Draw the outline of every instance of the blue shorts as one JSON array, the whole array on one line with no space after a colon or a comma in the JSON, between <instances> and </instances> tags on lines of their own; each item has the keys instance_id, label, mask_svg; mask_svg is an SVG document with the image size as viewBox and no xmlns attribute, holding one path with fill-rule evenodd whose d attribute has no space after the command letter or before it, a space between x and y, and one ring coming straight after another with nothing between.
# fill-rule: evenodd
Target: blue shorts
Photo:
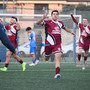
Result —
<instances>
[{"instance_id":1,"label":"blue shorts","mask_svg":"<svg viewBox=\"0 0 90 90\"><path fill-rule=\"evenodd\" d=\"M13 46L5 32L5 30L2 24L0 22L0 39L3 44L4 45L13 53L17 52L15 51L15 47Z\"/></svg>"},{"instance_id":2,"label":"blue shorts","mask_svg":"<svg viewBox=\"0 0 90 90\"><path fill-rule=\"evenodd\" d=\"M37 47L30 47L30 52L31 54L35 54L36 48Z\"/></svg>"}]
</instances>

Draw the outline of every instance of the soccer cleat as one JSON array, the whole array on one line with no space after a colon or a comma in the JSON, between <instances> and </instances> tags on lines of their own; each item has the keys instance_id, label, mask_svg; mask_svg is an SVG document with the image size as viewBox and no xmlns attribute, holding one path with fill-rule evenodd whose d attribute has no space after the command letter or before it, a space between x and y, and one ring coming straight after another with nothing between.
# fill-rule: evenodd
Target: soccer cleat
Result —
<instances>
[{"instance_id":1,"label":"soccer cleat","mask_svg":"<svg viewBox=\"0 0 90 90\"><path fill-rule=\"evenodd\" d=\"M7 68L5 66L4 68L0 68L0 70L6 72L7 70Z\"/></svg>"},{"instance_id":2,"label":"soccer cleat","mask_svg":"<svg viewBox=\"0 0 90 90\"><path fill-rule=\"evenodd\" d=\"M31 63L31 64L28 65L30 66L35 66L36 64L35 63Z\"/></svg>"},{"instance_id":3,"label":"soccer cleat","mask_svg":"<svg viewBox=\"0 0 90 90\"><path fill-rule=\"evenodd\" d=\"M38 64L39 62L39 60L36 60L35 64Z\"/></svg>"},{"instance_id":4,"label":"soccer cleat","mask_svg":"<svg viewBox=\"0 0 90 90\"><path fill-rule=\"evenodd\" d=\"M86 63L84 62L82 69L83 70L87 69L86 68Z\"/></svg>"},{"instance_id":5,"label":"soccer cleat","mask_svg":"<svg viewBox=\"0 0 90 90\"><path fill-rule=\"evenodd\" d=\"M60 78L62 76L60 74L56 74L54 77L56 80L56 78Z\"/></svg>"},{"instance_id":6,"label":"soccer cleat","mask_svg":"<svg viewBox=\"0 0 90 90\"><path fill-rule=\"evenodd\" d=\"M23 71L27 70L26 69L26 63L24 61L22 65Z\"/></svg>"}]
</instances>

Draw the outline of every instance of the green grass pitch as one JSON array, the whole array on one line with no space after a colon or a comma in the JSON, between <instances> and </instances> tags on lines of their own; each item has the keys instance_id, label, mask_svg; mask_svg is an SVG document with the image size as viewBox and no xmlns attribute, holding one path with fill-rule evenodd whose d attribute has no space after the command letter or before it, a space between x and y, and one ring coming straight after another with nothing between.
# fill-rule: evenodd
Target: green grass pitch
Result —
<instances>
[{"instance_id":1,"label":"green grass pitch","mask_svg":"<svg viewBox=\"0 0 90 90\"><path fill-rule=\"evenodd\" d=\"M83 71L81 68L76 68L74 63L61 63L61 78L59 79L54 79L55 71L55 63L41 63L36 66L32 67L30 67L27 63L27 68L25 72L22 71L22 68L20 64L13 64L11 62L8 68L8 70L9 71L5 72L0 71L0 90L90 90L90 68L85 68L87 69ZM2 67L5 65L0 63L0 67Z\"/></svg>"}]
</instances>

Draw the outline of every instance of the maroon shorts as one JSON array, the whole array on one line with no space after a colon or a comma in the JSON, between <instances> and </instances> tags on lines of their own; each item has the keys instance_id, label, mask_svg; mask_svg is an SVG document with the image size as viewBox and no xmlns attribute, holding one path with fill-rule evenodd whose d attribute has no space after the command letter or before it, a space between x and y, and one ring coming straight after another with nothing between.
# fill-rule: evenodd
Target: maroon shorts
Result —
<instances>
[{"instance_id":1,"label":"maroon shorts","mask_svg":"<svg viewBox=\"0 0 90 90\"><path fill-rule=\"evenodd\" d=\"M63 52L62 51L61 43L59 44L47 46L45 46L45 56L50 56L51 53Z\"/></svg>"},{"instance_id":2,"label":"maroon shorts","mask_svg":"<svg viewBox=\"0 0 90 90\"><path fill-rule=\"evenodd\" d=\"M88 45L81 43L79 40L79 48L81 48L86 52L90 51L89 50L89 44L86 44Z\"/></svg>"}]
</instances>

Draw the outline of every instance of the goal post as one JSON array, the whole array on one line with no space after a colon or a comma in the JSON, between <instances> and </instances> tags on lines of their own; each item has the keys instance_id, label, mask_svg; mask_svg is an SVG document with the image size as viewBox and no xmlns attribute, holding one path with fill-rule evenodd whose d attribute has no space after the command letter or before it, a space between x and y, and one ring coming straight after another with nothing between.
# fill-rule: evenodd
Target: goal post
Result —
<instances>
[{"instance_id":1,"label":"goal post","mask_svg":"<svg viewBox=\"0 0 90 90\"><path fill-rule=\"evenodd\" d=\"M19 31L19 45L24 44L22 43L28 42L28 41L25 29L29 26L33 28L33 29L36 33L37 35L38 31L42 31L42 34L41 34L44 42L45 40L44 28L41 26L39 26L35 24L38 19L44 15L42 14L0 14L0 18L3 20L4 19L5 21L4 25L6 25L5 23L6 23L8 24L10 20L10 17L14 16L18 18L19 24L20 22L21 28L23 30ZM58 20L62 21L66 27L70 28L74 33L75 30L76 34L76 38L73 39L73 36L69 34L63 30L61 31L62 35L62 44L63 54L66 54L64 55L68 57L72 57L72 58L76 63L76 52L77 54L76 50L77 52L76 47L76 42L80 35L80 31L78 27L76 27L78 26L74 27L74 24L70 15L59 15L59 16ZM74 15L74 16L78 21L80 24L82 20L82 15ZM69 43L74 43L74 46L69 46ZM27 51L24 51L24 54L28 54L29 52L29 48L27 53ZM49 13L48 17L49 15L49 19L51 19L51 15ZM73 52L73 57L72 55Z\"/></svg>"}]
</instances>

